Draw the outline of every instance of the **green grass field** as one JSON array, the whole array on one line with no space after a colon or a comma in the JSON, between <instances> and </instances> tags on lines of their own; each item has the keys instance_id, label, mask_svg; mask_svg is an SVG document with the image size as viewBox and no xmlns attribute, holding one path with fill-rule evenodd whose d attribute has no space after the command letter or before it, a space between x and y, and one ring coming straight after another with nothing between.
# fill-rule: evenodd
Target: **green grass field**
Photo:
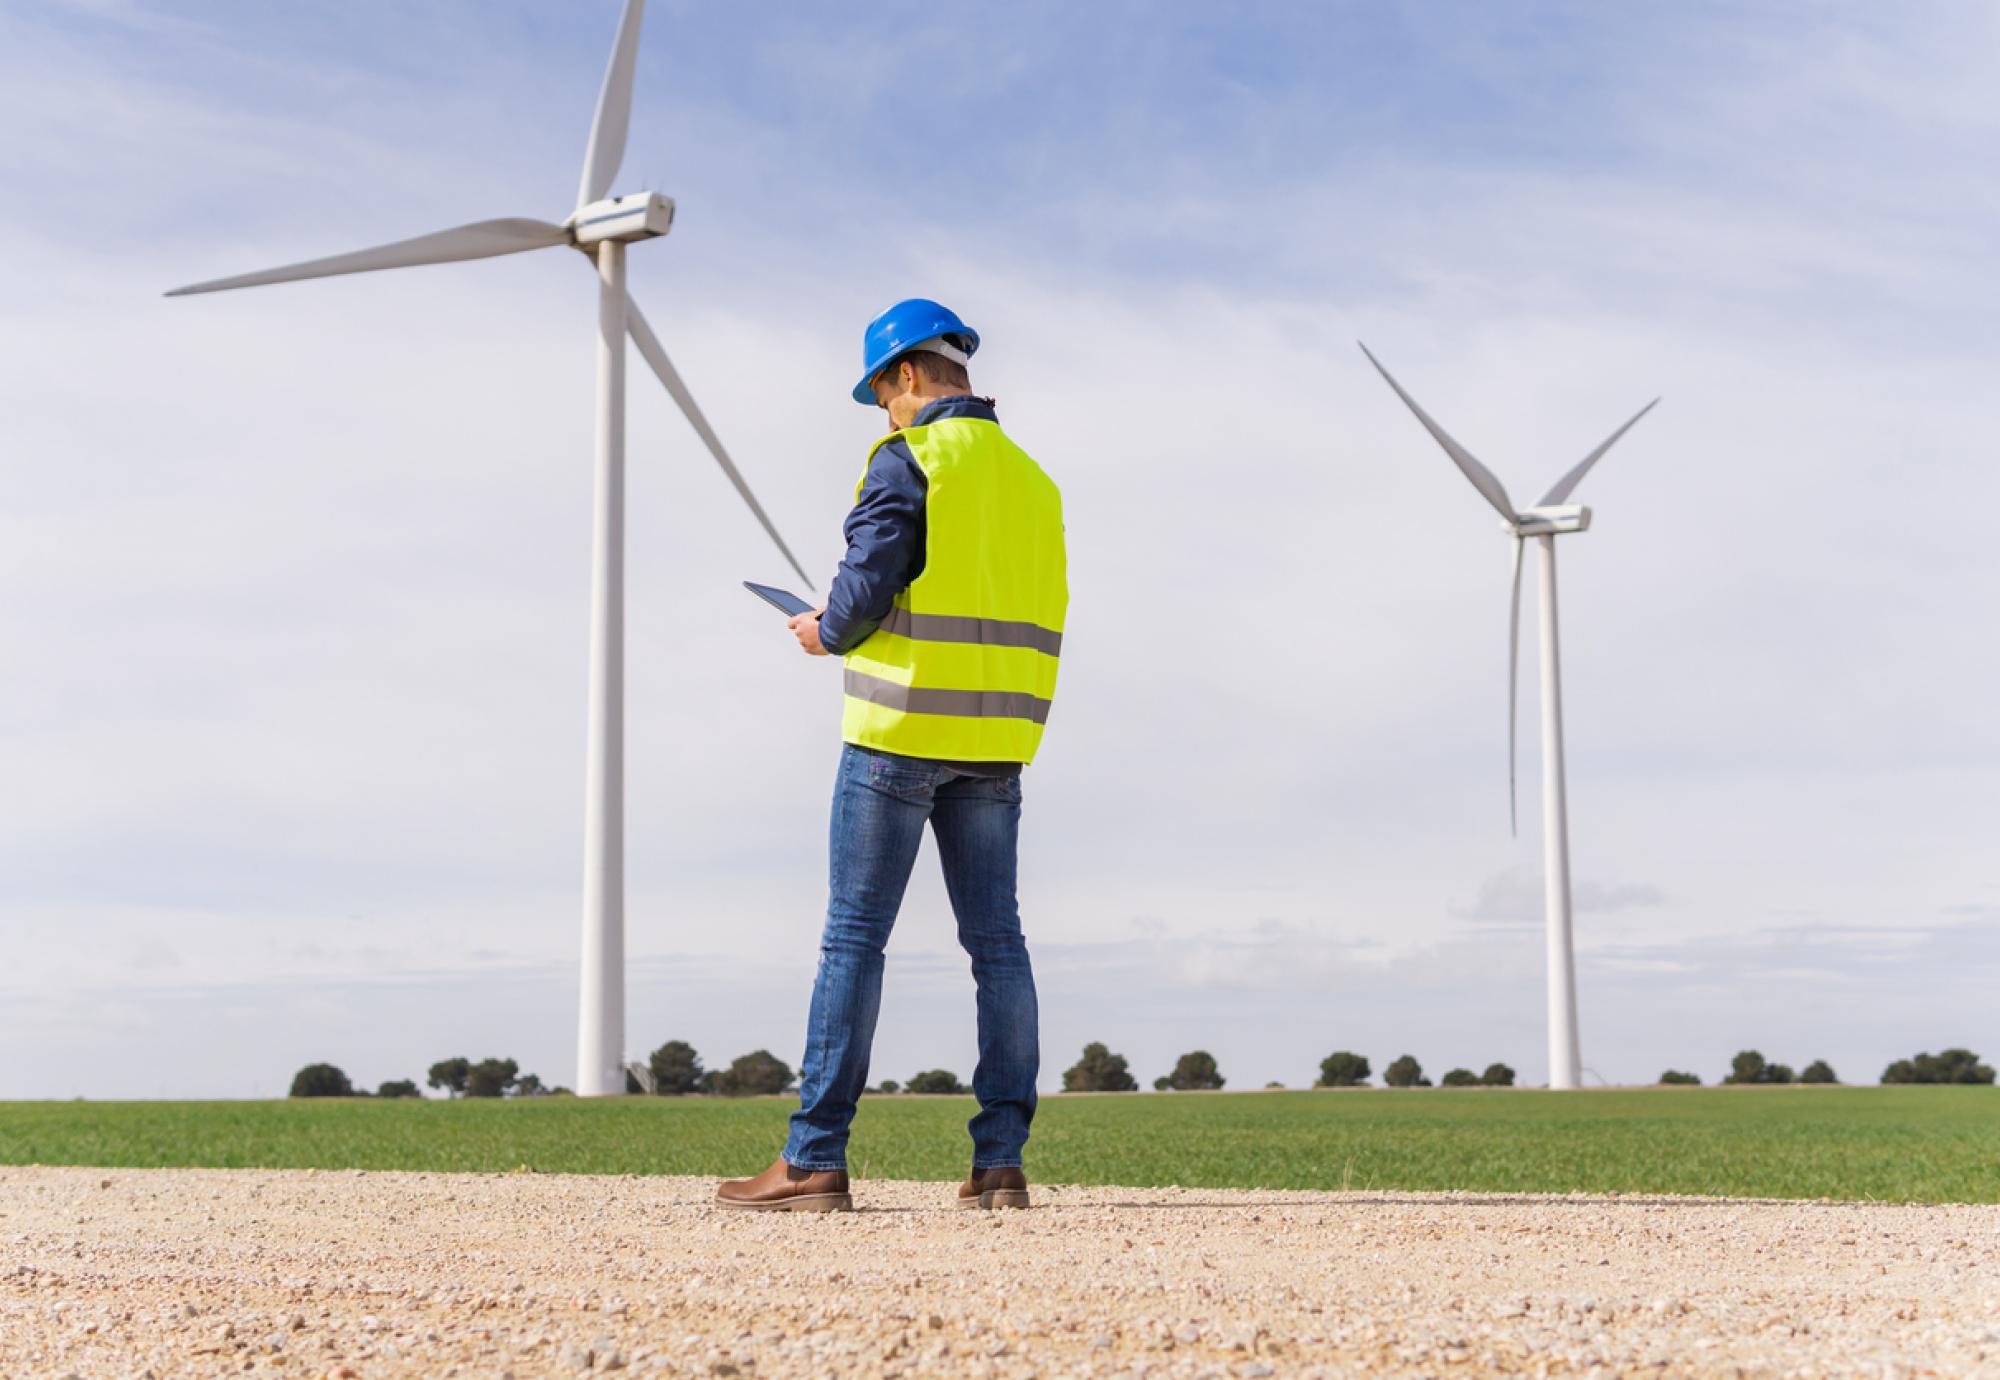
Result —
<instances>
[{"instance_id":1,"label":"green grass field","mask_svg":"<svg viewBox=\"0 0 2000 1380\"><path fill-rule=\"evenodd\" d=\"M1990 1087L1790 1088L1578 1092L1438 1090L1046 1097L1027 1153L1037 1181L1144 1186L1723 1194L1768 1197L2000 1203L2000 1091ZM631 1098L609 1100L174 1102L0 1103L0 1163L126 1166L299 1167L458 1171L744 1174L764 1167L780 1148L791 1099ZM864 1101L849 1154L852 1168L864 1177L946 1180L961 1176L969 1159L967 1098L872 1097Z\"/></svg>"}]
</instances>

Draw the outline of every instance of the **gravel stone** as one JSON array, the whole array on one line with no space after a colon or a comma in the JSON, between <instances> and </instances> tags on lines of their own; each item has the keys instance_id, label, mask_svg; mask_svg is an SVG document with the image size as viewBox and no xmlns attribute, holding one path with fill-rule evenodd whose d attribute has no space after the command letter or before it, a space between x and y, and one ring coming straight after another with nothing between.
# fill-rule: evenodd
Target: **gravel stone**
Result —
<instances>
[{"instance_id":1,"label":"gravel stone","mask_svg":"<svg viewBox=\"0 0 2000 1380\"><path fill-rule=\"evenodd\" d=\"M714 1208L712 1179L279 1171L100 1170L0 1167L0 1209L11 1241L0 1264L0 1376L165 1376L267 1373L340 1380L561 1375L618 1369L649 1377L909 1376L1230 1378L1372 1376L1977 1376L2000 1380L2000 1207L1425 1193L1231 1192L1199 1189L1039 1188L1037 1209L996 1215L958 1212L951 1185L864 1181L853 1214L737 1214Z\"/></svg>"}]
</instances>

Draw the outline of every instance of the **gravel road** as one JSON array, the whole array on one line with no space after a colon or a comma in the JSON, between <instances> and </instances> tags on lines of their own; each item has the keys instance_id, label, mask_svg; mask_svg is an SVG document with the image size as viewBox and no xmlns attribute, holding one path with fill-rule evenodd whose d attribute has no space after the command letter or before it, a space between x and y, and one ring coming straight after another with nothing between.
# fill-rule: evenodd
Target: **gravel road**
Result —
<instances>
[{"instance_id":1,"label":"gravel road","mask_svg":"<svg viewBox=\"0 0 2000 1380\"><path fill-rule=\"evenodd\" d=\"M527 1377L615 1369L675 1376L1456 1375L2000 1375L2000 1209L1713 1200L1039 1187L1030 1212L968 1213L949 1207L950 1185L862 1181L855 1214L750 1214L713 1209L710 1179L0 1167L0 1377L221 1375Z\"/></svg>"}]
</instances>

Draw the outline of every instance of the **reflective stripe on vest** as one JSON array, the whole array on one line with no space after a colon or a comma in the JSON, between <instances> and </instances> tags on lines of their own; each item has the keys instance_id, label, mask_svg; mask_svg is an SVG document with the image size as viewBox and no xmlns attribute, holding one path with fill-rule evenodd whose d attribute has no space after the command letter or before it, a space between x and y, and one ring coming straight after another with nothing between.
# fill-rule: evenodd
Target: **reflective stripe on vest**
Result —
<instances>
[{"instance_id":1,"label":"reflective stripe on vest","mask_svg":"<svg viewBox=\"0 0 2000 1380\"><path fill-rule=\"evenodd\" d=\"M850 669L844 672L846 695L906 713L919 713L965 717L1019 718L1045 724L1052 701L1022 692L916 688L881 679Z\"/></svg>"},{"instance_id":2,"label":"reflective stripe on vest","mask_svg":"<svg viewBox=\"0 0 2000 1380\"><path fill-rule=\"evenodd\" d=\"M1036 753L1054 696L1067 600L1060 492L1039 467L990 420L952 417L882 438L904 442L926 478L926 559L920 576L898 595L879 627L846 655L843 735L848 742L902 755L957 760L1030 762Z\"/></svg>"},{"instance_id":3,"label":"reflective stripe on vest","mask_svg":"<svg viewBox=\"0 0 2000 1380\"><path fill-rule=\"evenodd\" d=\"M883 629L915 640L939 642L976 643L995 646L1030 647L1056 658L1060 655L1062 633L1028 621L1003 620L931 614L917 614L895 605L879 626Z\"/></svg>"}]
</instances>

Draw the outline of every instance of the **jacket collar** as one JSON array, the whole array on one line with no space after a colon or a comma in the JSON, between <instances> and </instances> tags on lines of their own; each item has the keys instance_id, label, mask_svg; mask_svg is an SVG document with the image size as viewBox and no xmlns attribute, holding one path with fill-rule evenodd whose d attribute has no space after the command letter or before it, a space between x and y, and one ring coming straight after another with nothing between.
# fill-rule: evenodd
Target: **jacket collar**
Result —
<instances>
[{"instance_id":1,"label":"jacket collar","mask_svg":"<svg viewBox=\"0 0 2000 1380\"><path fill-rule=\"evenodd\" d=\"M966 394L936 399L926 404L913 420L912 426L924 426L941 420L964 418L993 422L998 422L993 399Z\"/></svg>"}]
</instances>

